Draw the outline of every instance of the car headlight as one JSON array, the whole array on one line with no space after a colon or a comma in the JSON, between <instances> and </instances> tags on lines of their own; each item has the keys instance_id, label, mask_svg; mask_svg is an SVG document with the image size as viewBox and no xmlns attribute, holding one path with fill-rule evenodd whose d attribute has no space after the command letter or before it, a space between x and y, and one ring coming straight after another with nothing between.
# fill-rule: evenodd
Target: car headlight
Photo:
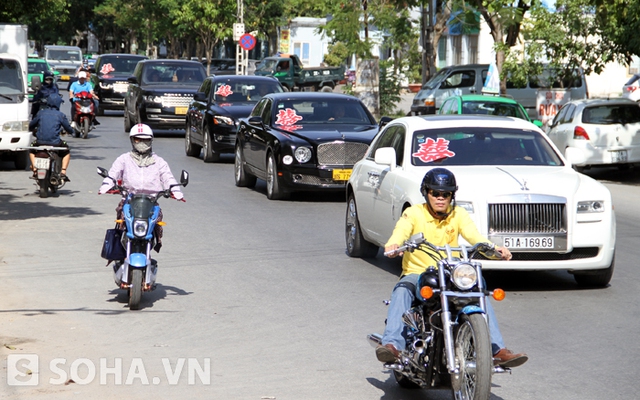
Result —
<instances>
[{"instance_id":1,"label":"car headlight","mask_svg":"<svg viewBox=\"0 0 640 400\"><path fill-rule=\"evenodd\" d=\"M29 131L28 124L29 126L29 121L6 121L2 126L2 132L17 131Z\"/></svg>"},{"instance_id":2,"label":"car headlight","mask_svg":"<svg viewBox=\"0 0 640 400\"><path fill-rule=\"evenodd\" d=\"M467 263L462 263L457 265L454 269L452 273L452 279L455 285L462 290L467 290L472 288L477 282L477 272L475 268L471 265Z\"/></svg>"},{"instance_id":3,"label":"car headlight","mask_svg":"<svg viewBox=\"0 0 640 400\"><path fill-rule=\"evenodd\" d=\"M100 88L105 89L112 89L114 85L106 83L102 82L99 83Z\"/></svg>"},{"instance_id":4,"label":"car headlight","mask_svg":"<svg viewBox=\"0 0 640 400\"><path fill-rule=\"evenodd\" d=\"M144 220L135 220L133 226L133 232L136 237L145 237L147 233L148 227L148 221Z\"/></svg>"},{"instance_id":5,"label":"car headlight","mask_svg":"<svg viewBox=\"0 0 640 400\"><path fill-rule=\"evenodd\" d=\"M308 162L311 158L312 152L308 147L299 147L294 150L294 155L296 159L299 163L304 163Z\"/></svg>"},{"instance_id":6,"label":"car headlight","mask_svg":"<svg viewBox=\"0 0 640 400\"><path fill-rule=\"evenodd\" d=\"M474 212L474 210L473 203L469 202L461 201L456 201L456 205L462 207L460 208L464 208L469 214L473 214Z\"/></svg>"},{"instance_id":7,"label":"car headlight","mask_svg":"<svg viewBox=\"0 0 640 400\"><path fill-rule=\"evenodd\" d=\"M145 96L145 100L148 102L153 103L162 103L162 96L148 95L149 96Z\"/></svg>"},{"instance_id":8,"label":"car headlight","mask_svg":"<svg viewBox=\"0 0 640 400\"><path fill-rule=\"evenodd\" d=\"M604 206L604 201L582 201L578 202L577 209L577 213L595 213L604 212L605 204Z\"/></svg>"},{"instance_id":9,"label":"car headlight","mask_svg":"<svg viewBox=\"0 0 640 400\"><path fill-rule=\"evenodd\" d=\"M225 125L235 125L235 123L234 119L229 117L223 116L215 116L213 120L214 120L214 124Z\"/></svg>"}]
</instances>

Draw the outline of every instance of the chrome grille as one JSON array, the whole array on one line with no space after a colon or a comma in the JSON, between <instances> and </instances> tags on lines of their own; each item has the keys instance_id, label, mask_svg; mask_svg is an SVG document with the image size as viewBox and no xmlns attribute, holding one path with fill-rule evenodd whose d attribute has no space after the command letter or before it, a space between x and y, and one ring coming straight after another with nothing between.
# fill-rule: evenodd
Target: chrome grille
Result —
<instances>
[{"instance_id":1,"label":"chrome grille","mask_svg":"<svg viewBox=\"0 0 640 400\"><path fill-rule=\"evenodd\" d=\"M174 96L162 96L162 107L188 107L193 97L191 96L182 96L178 97Z\"/></svg>"},{"instance_id":2,"label":"chrome grille","mask_svg":"<svg viewBox=\"0 0 640 400\"><path fill-rule=\"evenodd\" d=\"M565 204L554 203L548 204L489 204L489 234L504 233L543 233L547 234L560 233L566 233L566 208Z\"/></svg>"},{"instance_id":3,"label":"chrome grille","mask_svg":"<svg viewBox=\"0 0 640 400\"><path fill-rule=\"evenodd\" d=\"M362 158L368 149L368 145L361 143L336 141L338 142L327 143L319 145L317 150L318 154L318 163L321 165L353 165Z\"/></svg>"}]
</instances>

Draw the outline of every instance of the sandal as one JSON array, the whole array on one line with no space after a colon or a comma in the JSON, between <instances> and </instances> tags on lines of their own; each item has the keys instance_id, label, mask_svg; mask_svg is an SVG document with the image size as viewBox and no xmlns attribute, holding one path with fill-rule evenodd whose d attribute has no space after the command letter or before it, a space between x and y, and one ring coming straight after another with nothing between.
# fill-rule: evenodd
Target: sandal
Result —
<instances>
[{"instance_id":1,"label":"sandal","mask_svg":"<svg viewBox=\"0 0 640 400\"><path fill-rule=\"evenodd\" d=\"M66 169L62 169L60 175L62 180L68 182L70 182L70 179L66 176L65 171L66 173Z\"/></svg>"}]
</instances>

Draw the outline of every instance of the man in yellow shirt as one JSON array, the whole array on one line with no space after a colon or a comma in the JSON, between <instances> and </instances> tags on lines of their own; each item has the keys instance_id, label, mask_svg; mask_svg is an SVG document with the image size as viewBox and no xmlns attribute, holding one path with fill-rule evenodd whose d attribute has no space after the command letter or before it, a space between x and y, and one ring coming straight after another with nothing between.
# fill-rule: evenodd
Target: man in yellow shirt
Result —
<instances>
[{"instance_id":1,"label":"man in yellow shirt","mask_svg":"<svg viewBox=\"0 0 640 400\"><path fill-rule=\"evenodd\" d=\"M460 235L472 245L481 242L491 243L488 239L481 235L466 210L456 206L454 200L457 187L454 174L445 168L434 168L426 173L421 186L421 191L426 200L423 204L415 205L406 209L403 213L385 247L385 252L393 252L415 233L423 233L427 240L437 246L448 244L458 248L458 239ZM376 355L379 361L387 363L396 361L400 352L405 349L406 343L403 335L404 327L402 320L403 313L410 309L420 274L435 263L425 252L416 251L397 254L393 253L388 256L403 255L402 266L403 270L401 278L394 288L389 306L386 326L381 345L376 348ZM504 344L491 303L487 300L487 313L493 353L494 364L509 368L520 366L529 359L525 353L516 354L507 349ZM506 247L495 247L505 261L511 259L511 252Z\"/></svg>"}]
</instances>

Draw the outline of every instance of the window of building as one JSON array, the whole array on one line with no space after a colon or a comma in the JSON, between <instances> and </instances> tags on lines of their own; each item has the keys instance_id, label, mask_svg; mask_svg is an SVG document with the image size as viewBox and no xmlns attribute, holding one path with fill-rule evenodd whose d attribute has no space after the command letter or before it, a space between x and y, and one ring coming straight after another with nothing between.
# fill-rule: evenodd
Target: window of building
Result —
<instances>
[{"instance_id":1,"label":"window of building","mask_svg":"<svg viewBox=\"0 0 640 400\"><path fill-rule=\"evenodd\" d=\"M293 53L298 56L301 61L303 65L308 66L310 65L309 54L309 43L305 42L294 42L293 45Z\"/></svg>"}]
</instances>

